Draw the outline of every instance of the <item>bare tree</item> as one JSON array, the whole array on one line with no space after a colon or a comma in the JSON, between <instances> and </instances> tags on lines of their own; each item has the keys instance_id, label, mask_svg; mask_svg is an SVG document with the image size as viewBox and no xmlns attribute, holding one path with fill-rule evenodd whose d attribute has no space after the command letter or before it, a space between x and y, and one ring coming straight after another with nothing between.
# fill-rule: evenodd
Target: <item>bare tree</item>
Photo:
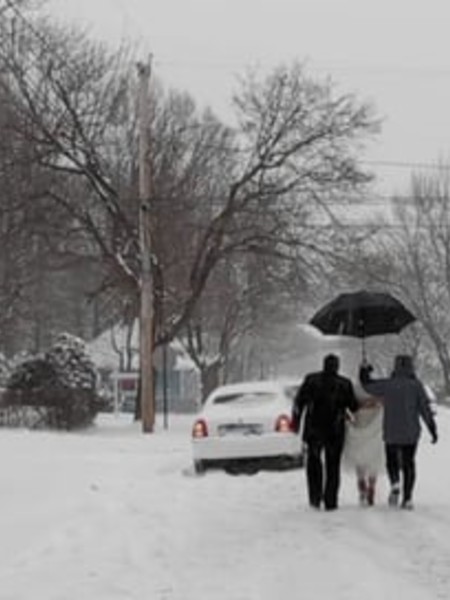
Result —
<instances>
[{"instance_id":1,"label":"bare tree","mask_svg":"<svg viewBox=\"0 0 450 600\"><path fill-rule=\"evenodd\" d=\"M366 231L365 239L357 246L357 252L351 249L343 256L336 257L333 285L338 289L351 286L384 288L392 292L409 306L417 318L417 323L402 333L403 343L420 361L422 367L430 379L436 382L441 378L443 390L447 396L450 392L450 355L447 344L450 333L450 320L448 310L450 299L450 180L447 169L441 168L432 174L413 174L407 197L393 197L391 204L392 210L390 216L372 221Z\"/></svg>"},{"instance_id":2,"label":"bare tree","mask_svg":"<svg viewBox=\"0 0 450 600\"><path fill-rule=\"evenodd\" d=\"M311 253L323 254L329 241L330 208L335 199L360 193L370 177L358 167L358 152L363 141L378 128L371 109L350 96L338 96L330 82L313 80L299 64L275 69L269 76L260 78L247 73L234 100L239 124L235 131L223 125L209 111L199 114L192 99L175 92L165 96L157 90L152 99L152 170L154 174L152 208L154 251L155 308L163 311L156 342L167 342L188 326L212 273L226 258L250 251L275 253L281 260L299 258L308 270ZM1 82L16 98L17 134L33 148L35 162L53 175L46 193L90 239L92 254L103 266L103 278L100 287L120 313L134 318L139 297L140 262L137 229L134 91L130 76L130 56L124 51L112 53L78 33L61 30L48 24L24 22L19 50L3 30L0 63L6 75ZM320 232L314 226L320 208Z\"/></svg>"},{"instance_id":3,"label":"bare tree","mask_svg":"<svg viewBox=\"0 0 450 600\"><path fill-rule=\"evenodd\" d=\"M448 341L450 333L450 321L448 307L450 299L450 179L447 170L439 170L433 175L416 174L412 177L411 188L411 202L407 205L400 199L395 202L395 215L400 225L397 237L399 246L398 255L400 271L404 275L397 284L409 301L434 350L443 375L445 394L450 393L450 353L448 347Z\"/></svg>"},{"instance_id":4,"label":"bare tree","mask_svg":"<svg viewBox=\"0 0 450 600\"><path fill-rule=\"evenodd\" d=\"M227 165L226 188L217 199L208 221L197 225L190 268L185 272L188 285L185 294L186 300L174 315L172 331L176 332L187 322L213 268L227 255L247 251L271 252L288 259L300 254L304 256L313 251L321 253L330 236L323 231L328 219L321 220L321 231L311 226L312 217L317 218L318 209L323 206L323 214L327 215L333 200L347 194L356 194L369 180L368 175L360 171L357 164L356 151L361 140L377 128L369 106L358 105L352 97L334 97L332 85L308 78L299 64L288 68L281 68L262 80L249 76L243 80L241 92L234 98L239 120L239 128L232 139L235 150Z\"/></svg>"}]
</instances>

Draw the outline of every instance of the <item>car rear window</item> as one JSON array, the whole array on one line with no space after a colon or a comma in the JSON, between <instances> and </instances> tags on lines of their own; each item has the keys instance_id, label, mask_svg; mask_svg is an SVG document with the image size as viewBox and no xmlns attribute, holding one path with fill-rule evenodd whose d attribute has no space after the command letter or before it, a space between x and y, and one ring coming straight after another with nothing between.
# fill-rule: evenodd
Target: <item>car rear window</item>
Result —
<instances>
[{"instance_id":1,"label":"car rear window","mask_svg":"<svg viewBox=\"0 0 450 600\"><path fill-rule=\"evenodd\" d=\"M246 392L242 393L233 393L221 395L216 396L213 400L213 404L230 404L234 403L243 404L260 404L272 401L276 396L276 394L272 392Z\"/></svg>"}]
</instances>

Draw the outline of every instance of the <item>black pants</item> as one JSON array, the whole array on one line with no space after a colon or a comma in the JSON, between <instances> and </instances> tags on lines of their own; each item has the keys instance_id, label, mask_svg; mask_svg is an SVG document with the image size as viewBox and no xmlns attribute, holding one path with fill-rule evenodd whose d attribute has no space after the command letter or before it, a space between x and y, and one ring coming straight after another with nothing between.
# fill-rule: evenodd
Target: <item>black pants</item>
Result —
<instances>
[{"instance_id":1,"label":"black pants","mask_svg":"<svg viewBox=\"0 0 450 600\"><path fill-rule=\"evenodd\" d=\"M312 440L308 441L307 459L306 469L309 500L311 506L319 507L323 499L326 510L331 510L338 507L338 495L340 483L340 466L343 447L343 436L341 437L324 440Z\"/></svg>"},{"instance_id":2,"label":"black pants","mask_svg":"<svg viewBox=\"0 0 450 600\"><path fill-rule=\"evenodd\" d=\"M415 460L415 456L417 448L417 443L408 445L390 444L385 444L386 464L388 475L391 485L400 484L400 474L403 473L403 501L407 501L412 499L412 494L414 487L416 475Z\"/></svg>"}]
</instances>

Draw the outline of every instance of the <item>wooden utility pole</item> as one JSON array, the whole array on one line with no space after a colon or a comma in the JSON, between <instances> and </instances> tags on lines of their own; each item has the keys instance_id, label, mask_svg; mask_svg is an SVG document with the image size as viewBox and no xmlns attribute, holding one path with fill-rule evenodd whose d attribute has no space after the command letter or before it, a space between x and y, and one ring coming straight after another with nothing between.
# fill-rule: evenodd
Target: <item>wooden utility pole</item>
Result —
<instances>
[{"instance_id":1,"label":"wooden utility pole","mask_svg":"<svg viewBox=\"0 0 450 600\"><path fill-rule=\"evenodd\" d=\"M142 427L144 433L153 433L155 418L155 404L153 374L154 321L152 267L151 260L152 248L150 207L152 188L152 177L150 163L150 123L149 114L150 106L149 91L151 71L151 60L146 64L137 64L139 83L138 112L139 126L139 229L141 260L140 317L140 392Z\"/></svg>"}]
</instances>

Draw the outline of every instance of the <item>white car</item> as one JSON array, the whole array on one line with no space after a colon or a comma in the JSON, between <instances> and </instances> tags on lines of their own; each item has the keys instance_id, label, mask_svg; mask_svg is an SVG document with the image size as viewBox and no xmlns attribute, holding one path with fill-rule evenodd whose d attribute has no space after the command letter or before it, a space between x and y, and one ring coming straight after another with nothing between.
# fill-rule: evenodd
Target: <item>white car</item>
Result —
<instances>
[{"instance_id":1,"label":"white car","mask_svg":"<svg viewBox=\"0 0 450 600\"><path fill-rule=\"evenodd\" d=\"M231 474L243 473L253 474L262 469L283 469L303 466L302 446L300 436L292 431L291 418L293 400L300 381L259 381L238 383L218 387L207 398L193 425L192 438L194 468L197 473L202 473L208 469L215 468L223 469Z\"/></svg>"}]
</instances>

